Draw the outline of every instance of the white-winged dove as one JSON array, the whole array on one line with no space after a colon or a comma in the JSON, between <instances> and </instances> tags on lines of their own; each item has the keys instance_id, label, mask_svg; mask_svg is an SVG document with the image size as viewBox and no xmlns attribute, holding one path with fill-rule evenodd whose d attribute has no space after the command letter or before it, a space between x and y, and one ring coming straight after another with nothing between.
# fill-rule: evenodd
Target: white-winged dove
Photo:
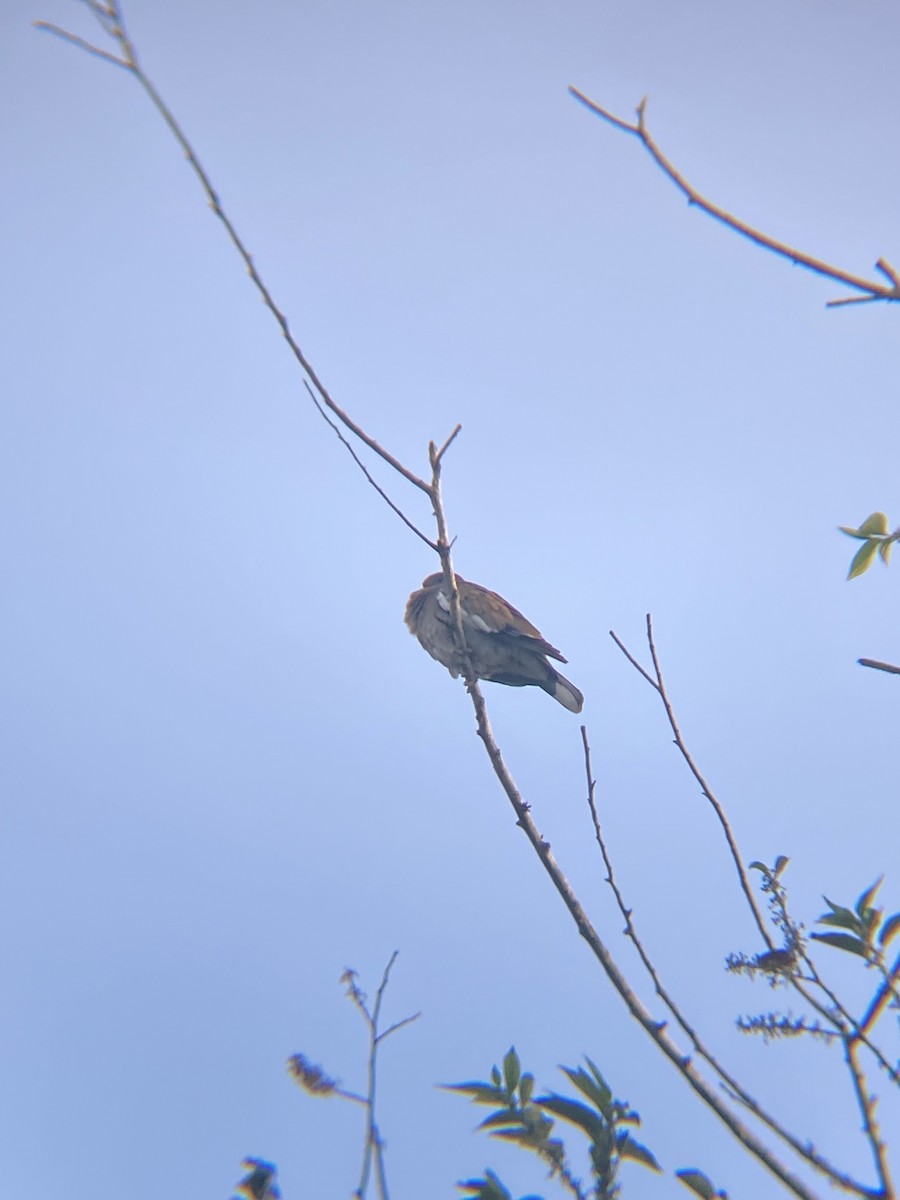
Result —
<instances>
[{"instance_id":1,"label":"white-winged dove","mask_svg":"<svg viewBox=\"0 0 900 1200\"><path fill-rule=\"evenodd\" d=\"M496 593L456 575L456 581L460 596L462 623L473 668L479 679L515 686L539 686L570 711L579 714L583 705L583 694L548 663L548 657L563 663L567 661L518 610ZM450 601L442 573L434 573L424 580L421 589L412 593L405 609L405 622L427 652L448 669L454 678L465 671L463 656L455 638L450 613Z\"/></svg>"}]
</instances>

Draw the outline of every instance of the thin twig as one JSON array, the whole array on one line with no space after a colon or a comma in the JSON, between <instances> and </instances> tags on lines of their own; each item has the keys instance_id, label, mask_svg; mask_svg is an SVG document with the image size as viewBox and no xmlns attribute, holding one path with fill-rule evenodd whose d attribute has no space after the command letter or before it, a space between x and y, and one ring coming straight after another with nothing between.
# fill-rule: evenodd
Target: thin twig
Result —
<instances>
[{"instance_id":1,"label":"thin twig","mask_svg":"<svg viewBox=\"0 0 900 1200\"><path fill-rule=\"evenodd\" d=\"M119 45L125 62L100 50L100 56L126 68L138 81L184 153L201 186L214 213L222 223L232 244L242 260L265 305L276 320L287 344L321 400L340 422L409 482L427 494L429 490L428 484L405 466L357 423L334 401L291 332L286 317L277 304L254 264L251 254L224 209L212 182L183 130L150 79L139 65L133 45L125 32L118 2L110 4L108 16L113 25L102 19L94 5L89 6L106 31ZM99 50L75 35L39 22L36 27L55 33L93 53Z\"/></svg>"},{"instance_id":2,"label":"thin twig","mask_svg":"<svg viewBox=\"0 0 900 1200\"><path fill-rule=\"evenodd\" d=\"M569 86L569 93L592 112L620 131L633 135L640 141L656 163L690 202L716 220L765 249L813 272L865 293L863 300L900 301L900 281L884 258L879 259L877 267L891 282L891 287L845 271L782 242L746 223L704 197L690 184L664 154L648 130L645 118L647 101L644 97L637 109L637 120L633 122L623 120L590 99L577 88ZM828 302L831 307L848 303L847 299Z\"/></svg>"},{"instance_id":3,"label":"thin twig","mask_svg":"<svg viewBox=\"0 0 900 1200\"><path fill-rule=\"evenodd\" d=\"M860 1032L865 1032L873 1027L892 1000L900 1008L900 997L897 990L900 983L900 956L899 954L893 966L885 977L884 982L859 1023ZM893 1075L893 1082L900 1082L900 1075L894 1070Z\"/></svg>"},{"instance_id":4,"label":"thin twig","mask_svg":"<svg viewBox=\"0 0 900 1200\"><path fill-rule=\"evenodd\" d=\"M721 826L737 872L741 888L759 930L770 950L774 948L772 938L760 912L732 831L724 810L691 755L683 739L672 704L667 693L654 640L651 614L646 615L647 638L653 664L655 679L643 669L613 632L611 636L630 662L658 693L662 701L676 746L701 789L703 795L711 805Z\"/></svg>"},{"instance_id":5,"label":"thin twig","mask_svg":"<svg viewBox=\"0 0 900 1200\"><path fill-rule=\"evenodd\" d=\"M843 1037L851 1036L869 1050L880 1067L896 1085L900 1080L900 1074L869 1036L864 1023L856 1020L833 991L822 979L814 963L807 953L803 953L802 958L810 977L809 982L825 995L831 1007L827 1007L816 1000L803 985L803 980L793 976L789 977L789 981L794 988L819 1015L831 1022Z\"/></svg>"},{"instance_id":6,"label":"thin twig","mask_svg":"<svg viewBox=\"0 0 900 1200\"><path fill-rule=\"evenodd\" d=\"M421 1018L421 1012L418 1012L395 1023L383 1032L378 1035L376 1039L379 1043L394 1033Z\"/></svg>"},{"instance_id":7,"label":"thin twig","mask_svg":"<svg viewBox=\"0 0 900 1200\"><path fill-rule=\"evenodd\" d=\"M879 1195L886 1198L895 1196L885 1144L882 1138L876 1116L876 1100L869 1092L865 1077L857 1057L859 1042L854 1038L849 1036L844 1039L845 1060L853 1082L854 1090L862 1118L864 1132L871 1149L880 1185Z\"/></svg>"},{"instance_id":8,"label":"thin twig","mask_svg":"<svg viewBox=\"0 0 900 1200\"><path fill-rule=\"evenodd\" d=\"M630 652L614 631L610 630L609 634L624 655L631 664L655 690L659 691L659 685L639 662Z\"/></svg>"},{"instance_id":9,"label":"thin twig","mask_svg":"<svg viewBox=\"0 0 900 1200\"><path fill-rule=\"evenodd\" d=\"M87 40L64 29L51 22L44 20L34 20L33 27L39 30L45 31L70 43L90 54L129 71L133 70L131 63L104 50Z\"/></svg>"},{"instance_id":10,"label":"thin twig","mask_svg":"<svg viewBox=\"0 0 900 1200\"><path fill-rule=\"evenodd\" d=\"M382 1004L392 968L398 956L398 952L394 950L386 966L371 1011L366 996L356 982L356 972L350 969L344 971L341 980L347 984L348 994L363 1016L369 1032L369 1051L367 1073L368 1081L366 1099L366 1132L359 1184L353 1195L360 1200L364 1199L374 1160L376 1187L380 1200L389 1200L384 1159L384 1144L375 1118L376 1106L377 1055L379 1043L391 1033L417 1019L420 1013L396 1023L383 1033L379 1033L378 1027Z\"/></svg>"},{"instance_id":11,"label":"thin twig","mask_svg":"<svg viewBox=\"0 0 900 1200\"><path fill-rule=\"evenodd\" d=\"M303 383L312 401L322 417L339 439L360 469L369 483L395 513L407 526L413 532L433 550L437 553L437 545L433 542L409 519L382 488L372 476L348 440L342 433L339 426L330 418L312 389L308 381L304 378Z\"/></svg>"},{"instance_id":12,"label":"thin twig","mask_svg":"<svg viewBox=\"0 0 900 1200\"><path fill-rule=\"evenodd\" d=\"M462 428L462 424L457 424L451 433L437 452L435 456L437 462L440 462L444 454L460 432Z\"/></svg>"}]
</instances>

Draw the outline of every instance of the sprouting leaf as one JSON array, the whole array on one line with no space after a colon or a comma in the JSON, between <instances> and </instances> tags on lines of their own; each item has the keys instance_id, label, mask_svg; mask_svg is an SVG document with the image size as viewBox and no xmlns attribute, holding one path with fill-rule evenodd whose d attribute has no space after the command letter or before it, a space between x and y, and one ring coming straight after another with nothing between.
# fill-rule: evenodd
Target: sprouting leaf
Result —
<instances>
[{"instance_id":1,"label":"sprouting leaf","mask_svg":"<svg viewBox=\"0 0 900 1200\"><path fill-rule=\"evenodd\" d=\"M607 1121L611 1119L612 1105L612 1094L602 1076L590 1059L586 1059L591 1070L591 1076L582 1068L575 1069L566 1067L560 1068L563 1072L580 1092L595 1104L597 1109Z\"/></svg>"},{"instance_id":2,"label":"sprouting leaf","mask_svg":"<svg viewBox=\"0 0 900 1200\"><path fill-rule=\"evenodd\" d=\"M456 1091L470 1096L475 1103L486 1104L503 1104L506 1099L505 1089L485 1083L474 1081L454 1084L439 1085L442 1090Z\"/></svg>"},{"instance_id":3,"label":"sprouting leaf","mask_svg":"<svg viewBox=\"0 0 900 1200\"><path fill-rule=\"evenodd\" d=\"M518 1129L521 1129L522 1124L520 1111L506 1107L496 1111L487 1117L479 1124L478 1128L491 1129L495 1126L514 1126Z\"/></svg>"},{"instance_id":4,"label":"sprouting leaf","mask_svg":"<svg viewBox=\"0 0 900 1200\"><path fill-rule=\"evenodd\" d=\"M515 1047L511 1047L505 1056L503 1062L503 1071L504 1081L509 1092L512 1093L518 1085L521 1075L521 1065Z\"/></svg>"},{"instance_id":5,"label":"sprouting leaf","mask_svg":"<svg viewBox=\"0 0 900 1200\"><path fill-rule=\"evenodd\" d=\"M865 919L867 910L872 906L872 902L883 882L884 876L882 875L867 889L859 896L856 903L855 910L859 917Z\"/></svg>"},{"instance_id":6,"label":"sprouting leaf","mask_svg":"<svg viewBox=\"0 0 900 1200\"><path fill-rule=\"evenodd\" d=\"M658 1172L662 1169L655 1157L647 1147L633 1139L627 1131L620 1135L617 1141L617 1149L621 1158L636 1161Z\"/></svg>"},{"instance_id":7,"label":"sprouting leaf","mask_svg":"<svg viewBox=\"0 0 900 1200\"><path fill-rule=\"evenodd\" d=\"M675 1172L676 1176L690 1189L704 1200L727 1200L726 1195L723 1191L717 1191L714 1185L704 1173L696 1169L683 1169Z\"/></svg>"},{"instance_id":8,"label":"sprouting leaf","mask_svg":"<svg viewBox=\"0 0 900 1200\"><path fill-rule=\"evenodd\" d=\"M866 538L866 534L861 533L859 529L853 527L843 526L838 526L840 531L851 537L863 540Z\"/></svg>"},{"instance_id":9,"label":"sprouting leaf","mask_svg":"<svg viewBox=\"0 0 900 1200\"><path fill-rule=\"evenodd\" d=\"M881 946L886 947L893 938L900 930L900 911L885 920L879 933L878 939Z\"/></svg>"},{"instance_id":10,"label":"sprouting leaf","mask_svg":"<svg viewBox=\"0 0 900 1200\"><path fill-rule=\"evenodd\" d=\"M865 536L878 535L886 535L888 532L888 521L885 513L881 512L874 512L859 526L859 532Z\"/></svg>"},{"instance_id":11,"label":"sprouting leaf","mask_svg":"<svg viewBox=\"0 0 900 1200\"><path fill-rule=\"evenodd\" d=\"M461 1190L465 1191L476 1200L512 1200L512 1195L493 1172L486 1170L484 1179L473 1179L461 1182L456 1186Z\"/></svg>"},{"instance_id":12,"label":"sprouting leaf","mask_svg":"<svg viewBox=\"0 0 900 1200\"><path fill-rule=\"evenodd\" d=\"M856 932L860 931L861 927L859 918L855 912L843 906L833 904L827 897L823 897L832 911L817 919L819 923L852 930Z\"/></svg>"},{"instance_id":13,"label":"sprouting leaf","mask_svg":"<svg viewBox=\"0 0 900 1200\"><path fill-rule=\"evenodd\" d=\"M534 1090L535 1082L534 1076L530 1073L524 1073L521 1077L519 1085L519 1089L520 1099L523 1106L529 1104L532 1098Z\"/></svg>"},{"instance_id":14,"label":"sprouting leaf","mask_svg":"<svg viewBox=\"0 0 900 1200\"><path fill-rule=\"evenodd\" d=\"M885 566L889 565L890 558L892 549L895 541L891 539L886 539L886 540L879 542L879 554Z\"/></svg>"},{"instance_id":15,"label":"sprouting leaf","mask_svg":"<svg viewBox=\"0 0 900 1200\"><path fill-rule=\"evenodd\" d=\"M776 859L773 870L773 874L777 879L786 868L790 861L789 857L780 854Z\"/></svg>"},{"instance_id":16,"label":"sprouting leaf","mask_svg":"<svg viewBox=\"0 0 900 1200\"><path fill-rule=\"evenodd\" d=\"M537 1102L541 1108L550 1111L560 1118L569 1122L582 1129L593 1141L597 1141L602 1136L606 1129L606 1124L603 1119L598 1113L577 1101L557 1094L552 1094L540 1097Z\"/></svg>"},{"instance_id":17,"label":"sprouting leaf","mask_svg":"<svg viewBox=\"0 0 900 1200\"><path fill-rule=\"evenodd\" d=\"M880 542L873 540L866 540L853 557L846 579L851 580L861 575L869 568L877 552Z\"/></svg>"},{"instance_id":18,"label":"sprouting leaf","mask_svg":"<svg viewBox=\"0 0 900 1200\"><path fill-rule=\"evenodd\" d=\"M811 937L816 940L861 957L868 960L868 954L864 942L860 939L847 934L837 933L821 933L812 932Z\"/></svg>"},{"instance_id":19,"label":"sprouting leaf","mask_svg":"<svg viewBox=\"0 0 900 1200\"><path fill-rule=\"evenodd\" d=\"M247 1200L280 1200L281 1194L277 1184L277 1169L275 1164L256 1158L246 1158L242 1163L242 1167L249 1170L249 1174L241 1180L235 1190L235 1196Z\"/></svg>"}]
</instances>

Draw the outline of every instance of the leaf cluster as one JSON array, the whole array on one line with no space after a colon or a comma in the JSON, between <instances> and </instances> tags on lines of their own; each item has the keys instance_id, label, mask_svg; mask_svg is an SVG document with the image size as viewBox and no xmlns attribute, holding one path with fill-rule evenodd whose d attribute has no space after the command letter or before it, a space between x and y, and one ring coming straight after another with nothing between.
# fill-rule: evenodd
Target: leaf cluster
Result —
<instances>
[{"instance_id":1,"label":"leaf cluster","mask_svg":"<svg viewBox=\"0 0 900 1200\"><path fill-rule=\"evenodd\" d=\"M492 1135L535 1152L550 1167L550 1175L579 1200L613 1200L619 1193L618 1176L621 1163L629 1159L657 1172L662 1170L650 1150L632 1136L631 1128L640 1125L640 1116L625 1103L616 1099L594 1062L586 1058L587 1068L560 1067L578 1094L576 1098L551 1091L535 1097L535 1076L522 1070L518 1054L513 1046L504 1057L501 1069L493 1065L489 1081L475 1081L446 1085L446 1089L468 1095L474 1102L494 1109L479 1125ZM588 1159L592 1183L588 1186L583 1185L572 1169L564 1141L552 1134L559 1120L577 1129L587 1140ZM487 1170L482 1178L468 1180L458 1185L472 1200L512 1200L511 1194L494 1172Z\"/></svg>"},{"instance_id":2,"label":"leaf cluster","mask_svg":"<svg viewBox=\"0 0 900 1200\"><path fill-rule=\"evenodd\" d=\"M848 573L848 581L861 575L871 566L877 555L887 567L893 544L900 539L900 528L889 533L887 516L882 512L874 512L859 527L839 526L840 530L850 537L863 541L852 560Z\"/></svg>"},{"instance_id":3,"label":"leaf cluster","mask_svg":"<svg viewBox=\"0 0 900 1200\"><path fill-rule=\"evenodd\" d=\"M872 885L860 894L853 908L838 905L823 897L830 910L819 918L817 923L836 928L841 932L811 933L812 938L825 944L863 958L869 963L877 962L889 944L900 931L900 911L884 918L883 909L875 907L873 902L884 878L880 877Z\"/></svg>"}]
</instances>

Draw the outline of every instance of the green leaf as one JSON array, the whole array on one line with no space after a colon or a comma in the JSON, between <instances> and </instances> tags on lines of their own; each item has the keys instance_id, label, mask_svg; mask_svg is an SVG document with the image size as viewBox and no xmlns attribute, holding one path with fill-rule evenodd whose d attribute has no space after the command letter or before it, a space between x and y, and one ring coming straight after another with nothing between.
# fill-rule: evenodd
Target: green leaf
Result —
<instances>
[{"instance_id":1,"label":"green leaf","mask_svg":"<svg viewBox=\"0 0 900 1200\"><path fill-rule=\"evenodd\" d=\"M593 1110L575 1100L555 1094L540 1097L537 1102L542 1109L548 1110L560 1118L569 1122L580 1128L594 1141L598 1140L606 1131L607 1125L603 1118Z\"/></svg>"},{"instance_id":2,"label":"green leaf","mask_svg":"<svg viewBox=\"0 0 900 1200\"><path fill-rule=\"evenodd\" d=\"M491 1078L494 1085L498 1087L500 1086L502 1079L500 1072L496 1065L493 1065L491 1071Z\"/></svg>"},{"instance_id":3,"label":"green leaf","mask_svg":"<svg viewBox=\"0 0 900 1200\"><path fill-rule=\"evenodd\" d=\"M885 920L878 935L879 944L883 947L887 947L888 944L900 930L900 911Z\"/></svg>"},{"instance_id":4,"label":"green leaf","mask_svg":"<svg viewBox=\"0 0 900 1200\"><path fill-rule=\"evenodd\" d=\"M868 953L864 942L860 939L847 934L837 933L826 933L822 934L814 932L810 936L816 940L859 956L868 960Z\"/></svg>"},{"instance_id":5,"label":"green leaf","mask_svg":"<svg viewBox=\"0 0 900 1200\"><path fill-rule=\"evenodd\" d=\"M884 565L888 566L889 564L891 553L894 543L893 539L888 539L879 543L879 554Z\"/></svg>"},{"instance_id":6,"label":"green leaf","mask_svg":"<svg viewBox=\"0 0 900 1200\"><path fill-rule=\"evenodd\" d=\"M773 874L777 879L786 868L790 861L789 857L780 854L776 859L773 870Z\"/></svg>"},{"instance_id":7,"label":"green leaf","mask_svg":"<svg viewBox=\"0 0 900 1200\"><path fill-rule=\"evenodd\" d=\"M509 1093L514 1092L518 1085L521 1075L521 1065L515 1047L511 1047L505 1056L503 1062L503 1074L505 1083Z\"/></svg>"},{"instance_id":8,"label":"green leaf","mask_svg":"<svg viewBox=\"0 0 900 1200\"><path fill-rule=\"evenodd\" d=\"M843 906L833 904L827 897L823 897L832 911L819 918L817 923L848 929L858 932L861 930L861 922L855 912Z\"/></svg>"},{"instance_id":9,"label":"green leaf","mask_svg":"<svg viewBox=\"0 0 900 1200\"><path fill-rule=\"evenodd\" d=\"M566 1067L560 1068L570 1081L581 1093L594 1103L597 1109L607 1121L611 1120L612 1112L612 1094L599 1072L590 1059L586 1059L591 1069L591 1076L582 1068L575 1069Z\"/></svg>"},{"instance_id":10,"label":"green leaf","mask_svg":"<svg viewBox=\"0 0 900 1200\"><path fill-rule=\"evenodd\" d=\"M886 515L882 512L875 512L864 521L859 528L859 532L865 536L878 535L886 535L888 532L888 521Z\"/></svg>"},{"instance_id":11,"label":"green leaf","mask_svg":"<svg viewBox=\"0 0 900 1200\"><path fill-rule=\"evenodd\" d=\"M859 529L853 527L839 526L840 531L853 538L864 540L867 536L865 534L861 533Z\"/></svg>"},{"instance_id":12,"label":"green leaf","mask_svg":"<svg viewBox=\"0 0 900 1200\"><path fill-rule=\"evenodd\" d=\"M860 895L856 903L855 909L857 914L865 920L867 911L871 908L873 900L883 882L884 877L882 874L873 884Z\"/></svg>"},{"instance_id":13,"label":"green leaf","mask_svg":"<svg viewBox=\"0 0 900 1200\"><path fill-rule=\"evenodd\" d=\"M521 1077L519 1087L519 1093L521 1102L525 1107L529 1104L532 1098L534 1090L535 1082L534 1076L530 1073L524 1073Z\"/></svg>"},{"instance_id":14,"label":"green leaf","mask_svg":"<svg viewBox=\"0 0 900 1200\"><path fill-rule=\"evenodd\" d=\"M500 1087L495 1087L483 1082L472 1081L463 1083L444 1085L439 1085L442 1090L454 1091L469 1095L475 1103L488 1104L503 1104L506 1099L506 1091Z\"/></svg>"},{"instance_id":15,"label":"green leaf","mask_svg":"<svg viewBox=\"0 0 900 1200\"><path fill-rule=\"evenodd\" d=\"M675 1172L677 1178L704 1200L714 1200L725 1197L725 1193L717 1191L712 1183L704 1173L696 1169L683 1169Z\"/></svg>"},{"instance_id":16,"label":"green leaf","mask_svg":"<svg viewBox=\"0 0 900 1200\"><path fill-rule=\"evenodd\" d=\"M513 1126L518 1129L522 1127L521 1113L515 1109L507 1107L496 1111L481 1121L478 1128L490 1128L503 1125L508 1126Z\"/></svg>"},{"instance_id":17,"label":"green leaf","mask_svg":"<svg viewBox=\"0 0 900 1200\"><path fill-rule=\"evenodd\" d=\"M484 1179L474 1179L461 1182L457 1185L458 1189L465 1191L477 1200L512 1200L512 1195L493 1172L486 1170Z\"/></svg>"},{"instance_id":18,"label":"green leaf","mask_svg":"<svg viewBox=\"0 0 900 1200\"><path fill-rule=\"evenodd\" d=\"M848 581L860 576L869 568L878 550L879 542L872 540L866 540L853 557L847 577Z\"/></svg>"},{"instance_id":19,"label":"green leaf","mask_svg":"<svg viewBox=\"0 0 900 1200\"><path fill-rule=\"evenodd\" d=\"M617 1149L621 1158L639 1162L651 1169L661 1173L662 1169L652 1153L647 1147L633 1139L627 1131L617 1137Z\"/></svg>"}]
</instances>

